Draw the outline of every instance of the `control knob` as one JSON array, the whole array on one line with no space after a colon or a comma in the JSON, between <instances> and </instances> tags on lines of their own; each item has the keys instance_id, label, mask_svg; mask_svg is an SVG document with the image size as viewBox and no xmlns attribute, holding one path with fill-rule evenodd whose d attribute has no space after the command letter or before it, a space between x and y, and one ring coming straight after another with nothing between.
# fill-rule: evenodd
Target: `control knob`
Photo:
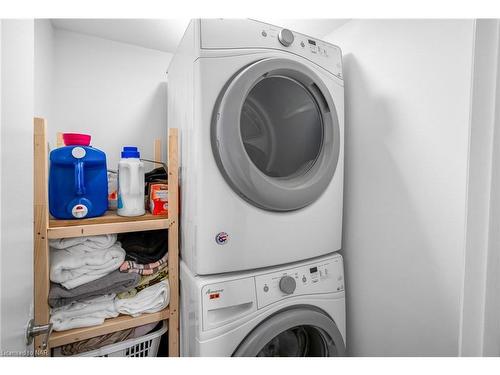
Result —
<instances>
[{"instance_id":1,"label":"control knob","mask_svg":"<svg viewBox=\"0 0 500 375\"><path fill-rule=\"evenodd\" d=\"M282 45L286 47L290 46L293 42L294 40L294 36L292 32L288 29L281 29L278 35L278 39Z\"/></svg>"},{"instance_id":2,"label":"control knob","mask_svg":"<svg viewBox=\"0 0 500 375\"><path fill-rule=\"evenodd\" d=\"M296 287L296 282L294 278L290 276L284 276L280 279L279 283L279 287L282 292L286 294L291 294L295 291Z\"/></svg>"}]
</instances>

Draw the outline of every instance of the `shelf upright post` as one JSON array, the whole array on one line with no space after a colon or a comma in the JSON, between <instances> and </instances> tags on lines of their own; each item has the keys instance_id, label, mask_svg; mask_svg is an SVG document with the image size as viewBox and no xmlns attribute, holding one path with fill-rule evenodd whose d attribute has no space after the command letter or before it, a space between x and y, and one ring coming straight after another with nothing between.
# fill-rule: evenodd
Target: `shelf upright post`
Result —
<instances>
[{"instance_id":1,"label":"shelf upright post","mask_svg":"<svg viewBox=\"0 0 500 375\"><path fill-rule=\"evenodd\" d=\"M169 357L179 357L179 237L179 175L178 177L179 169L178 158L179 152L178 141L178 129L174 128L170 128L168 132L168 215L173 221L168 232L168 246L169 252L168 259L170 294L170 312L168 336L169 348Z\"/></svg>"},{"instance_id":2,"label":"shelf upright post","mask_svg":"<svg viewBox=\"0 0 500 375\"><path fill-rule=\"evenodd\" d=\"M49 321L49 308L47 303L50 285L49 280L49 251L47 234L48 230L48 150L46 135L46 123L45 119L39 118L34 118L34 213L34 295L34 323L37 325L46 325ZM34 337L34 356L45 356L49 355L49 346L43 347L44 335Z\"/></svg>"}]
</instances>

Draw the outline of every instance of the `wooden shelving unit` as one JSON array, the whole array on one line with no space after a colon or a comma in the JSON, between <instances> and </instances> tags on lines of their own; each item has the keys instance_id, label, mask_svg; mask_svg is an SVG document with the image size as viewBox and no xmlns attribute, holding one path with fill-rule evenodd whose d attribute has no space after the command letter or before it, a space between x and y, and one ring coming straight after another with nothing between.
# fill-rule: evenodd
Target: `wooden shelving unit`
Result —
<instances>
[{"instance_id":1,"label":"wooden shelving unit","mask_svg":"<svg viewBox=\"0 0 500 375\"><path fill-rule=\"evenodd\" d=\"M140 217L127 218L118 216L113 212L108 212L102 217L79 220L58 220L49 218L48 207L48 148L46 134L46 120L35 117L34 122L34 317L36 326L49 323L50 311L47 301L50 287L49 272L49 252L48 239L65 238L112 233L121 233L165 229L169 230L168 243L169 250L168 263L170 294L169 306L162 311L135 317L121 315L112 319L107 319L102 325L51 333L47 347L43 348L43 336L35 336L35 356L49 356L51 348L113 332L154 322L168 320L169 356L179 356L179 288L178 205L178 129L169 129L168 140L168 175L169 213L168 217L148 214ZM155 139L155 160L161 160L161 142Z\"/></svg>"}]
</instances>

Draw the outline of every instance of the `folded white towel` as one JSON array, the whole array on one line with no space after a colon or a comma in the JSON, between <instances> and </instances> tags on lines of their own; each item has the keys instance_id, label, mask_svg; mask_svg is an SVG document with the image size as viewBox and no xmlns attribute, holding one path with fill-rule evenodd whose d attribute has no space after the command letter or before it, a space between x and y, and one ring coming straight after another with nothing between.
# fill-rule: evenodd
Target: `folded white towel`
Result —
<instances>
[{"instance_id":1,"label":"folded white towel","mask_svg":"<svg viewBox=\"0 0 500 375\"><path fill-rule=\"evenodd\" d=\"M168 280L165 280L152 286L148 287L137 293L134 297L122 299L116 298L115 303L116 308L119 313L130 315L134 317L141 315L143 313L151 313L163 310L169 303L169 285Z\"/></svg>"},{"instance_id":2,"label":"folded white towel","mask_svg":"<svg viewBox=\"0 0 500 375\"><path fill-rule=\"evenodd\" d=\"M76 328L93 326L102 324L105 319L115 317L121 314L130 315L134 317L141 315L143 313L152 313L160 311L167 307L169 303L169 288L168 279L144 289L131 298L123 299L116 298L115 294L110 294L83 301L76 302L57 308L52 309L50 321L53 325L54 331L61 331Z\"/></svg>"},{"instance_id":3,"label":"folded white towel","mask_svg":"<svg viewBox=\"0 0 500 375\"><path fill-rule=\"evenodd\" d=\"M50 279L54 282L59 283L69 290L81 285L105 276L120 267L125 258L125 252L121 247L120 243L116 241L116 235L100 235L94 236L53 240L50 241L51 252L50 271Z\"/></svg>"},{"instance_id":4,"label":"folded white towel","mask_svg":"<svg viewBox=\"0 0 500 375\"><path fill-rule=\"evenodd\" d=\"M74 302L68 305L51 310L51 316L50 321L53 325L54 331L59 331L82 327L87 327L102 324L105 319L115 317L119 315L114 302L115 298L115 294L110 294L84 301Z\"/></svg>"},{"instance_id":5,"label":"folded white towel","mask_svg":"<svg viewBox=\"0 0 500 375\"><path fill-rule=\"evenodd\" d=\"M117 240L117 234L104 234L106 235L84 236L80 237L68 238L56 239L50 240L50 247L57 249L66 249L78 245L84 245L89 248L94 249L105 249L111 247Z\"/></svg>"}]
</instances>

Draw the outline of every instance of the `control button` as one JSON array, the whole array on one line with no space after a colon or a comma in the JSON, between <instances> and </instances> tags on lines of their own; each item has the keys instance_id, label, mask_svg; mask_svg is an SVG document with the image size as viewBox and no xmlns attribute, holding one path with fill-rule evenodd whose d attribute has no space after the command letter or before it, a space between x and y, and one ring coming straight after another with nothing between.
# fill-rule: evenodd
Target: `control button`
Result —
<instances>
[{"instance_id":1,"label":"control button","mask_svg":"<svg viewBox=\"0 0 500 375\"><path fill-rule=\"evenodd\" d=\"M291 294L295 291L296 287L296 282L294 278L289 276L283 276L280 280L279 282L279 286L281 291L286 294Z\"/></svg>"},{"instance_id":2,"label":"control button","mask_svg":"<svg viewBox=\"0 0 500 375\"><path fill-rule=\"evenodd\" d=\"M261 34L263 37L267 37L267 33L264 29Z\"/></svg>"},{"instance_id":3,"label":"control button","mask_svg":"<svg viewBox=\"0 0 500 375\"><path fill-rule=\"evenodd\" d=\"M303 49L305 47L305 43L302 41L300 44L300 45Z\"/></svg>"},{"instance_id":4,"label":"control button","mask_svg":"<svg viewBox=\"0 0 500 375\"><path fill-rule=\"evenodd\" d=\"M307 280L306 276L304 275L302 278L302 282L305 283Z\"/></svg>"},{"instance_id":5,"label":"control button","mask_svg":"<svg viewBox=\"0 0 500 375\"><path fill-rule=\"evenodd\" d=\"M269 288L267 284L265 284L263 288L264 292L268 293L267 292L269 291Z\"/></svg>"},{"instance_id":6,"label":"control button","mask_svg":"<svg viewBox=\"0 0 500 375\"><path fill-rule=\"evenodd\" d=\"M282 45L286 47L290 46L293 42L294 40L294 36L292 32L288 29L281 29L278 35L278 39Z\"/></svg>"}]
</instances>

